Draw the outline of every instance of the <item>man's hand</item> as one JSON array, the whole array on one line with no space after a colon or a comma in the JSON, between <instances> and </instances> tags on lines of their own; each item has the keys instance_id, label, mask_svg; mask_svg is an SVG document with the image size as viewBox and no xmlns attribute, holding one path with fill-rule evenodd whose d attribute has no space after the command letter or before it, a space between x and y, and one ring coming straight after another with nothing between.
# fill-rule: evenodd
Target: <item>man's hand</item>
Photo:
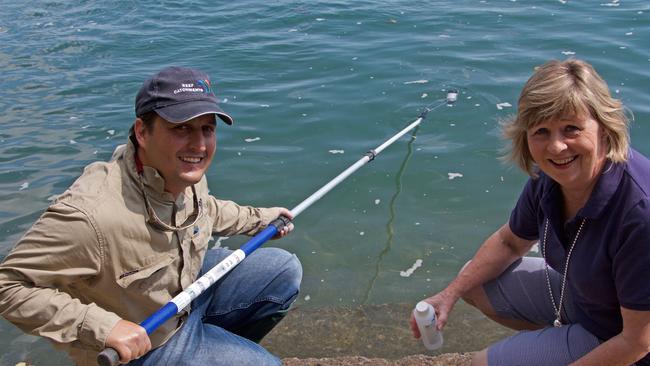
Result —
<instances>
[{"instance_id":1,"label":"man's hand","mask_svg":"<svg viewBox=\"0 0 650 366\"><path fill-rule=\"evenodd\" d=\"M281 238L289 234L294 228L294 227L293 223L289 223L289 224L283 227L272 239L276 239ZM275 207L271 208L274 209L278 211L277 216L284 216L290 219L291 220L293 220L293 216L290 211L286 208L282 207Z\"/></svg>"},{"instance_id":2,"label":"man's hand","mask_svg":"<svg viewBox=\"0 0 650 366\"><path fill-rule=\"evenodd\" d=\"M125 364L144 355L152 349L151 342L144 328L137 324L124 320L119 320L117 324L113 327L106 340L106 346L115 349L118 353L120 357L120 363Z\"/></svg>"}]
</instances>

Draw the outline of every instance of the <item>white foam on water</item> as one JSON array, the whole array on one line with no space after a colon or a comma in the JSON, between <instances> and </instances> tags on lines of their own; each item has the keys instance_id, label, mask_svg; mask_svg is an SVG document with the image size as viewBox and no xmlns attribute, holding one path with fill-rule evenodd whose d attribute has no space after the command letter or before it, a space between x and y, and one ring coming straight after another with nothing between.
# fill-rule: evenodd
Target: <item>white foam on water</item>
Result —
<instances>
[{"instance_id":1,"label":"white foam on water","mask_svg":"<svg viewBox=\"0 0 650 366\"><path fill-rule=\"evenodd\" d=\"M530 250L529 252L538 253L539 253L540 249L539 246L539 242L538 242L534 244L533 245Z\"/></svg>"},{"instance_id":2,"label":"white foam on water","mask_svg":"<svg viewBox=\"0 0 650 366\"><path fill-rule=\"evenodd\" d=\"M344 150L329 150L328 152L332 154L343 154L344 152Z\"/></svg>"},{"instance_id":3,"label":"white foam on water","mask_svg":"<svg viewBox=\"0 0 650 366\"><path fill-rule=\"evenodd\" d=\"M417 80L404 82L405 85L410 84L424 84L429 82L428 80L420 79L422 80Z\"/></svg>"},{"instance_id":4,"label":"white foam on water","mask_svg":"<svg viewBox=\"0 0 650 366\"><path fill-rule=\"evenodd\" d=\"M428 98L428 93L423 93L421 96L422 99L426 98L427 96Z\"/></svg>"},{"instance_id":5,"label":"white foam on water","mask_svg":"<svg viewBox=\"0 0 650 366\"><path fill-rule=\"evenodd\" d=\"M503 102L501 103L497 103L496 105L497 109L501 110L505 107L511 107L513 106L509 103L507 102Z\"/></svg>"},{"instance_id":6,"label":"white foam on water","mask_svg":"<svg viewBox=\"0 0 650 366\"><path fill-rule=\"evenodd\" d=\"M611 7L618 7L620 4L618 0L614 0L609 3L603 3L599 4L602 6Z\"/></svg>"},{"instance_id":7,"label":"white foam on water","mask_svg":"<svg viewBox=\"0 0 650 366\"><path fill-rule=\"evenodd\" d=\"M267 104L261 104L260 107L267 108L271 106Z\"/></svg>"},{"instance_id":8,"label":"white foam on water","mask_svg":"<svg viewBox=\"0 0 650 366\"><path fill-rule=\"evenodd\" d=\"M448 174L448 179L450 180L454 180L452 179L463 177L463 175L462 173L450 172Z\"/></svg>"},{"instance_id":9,"label":"white foam on water","mask_svg":"<svg viewBox=\"0 0 650 366\"><path fill-rule=\"evenodd\" d=\"M221 246L221 243L229 238L230 237L224 236L222 236L218 238L215 243L215 246Z\"/></svg>"},{"instance_id":10,"label":"white foam on water","mask_svg":"<svg viewBox=\"0 0 650 366\"><path fill-rule=\"evenodd\" d=\"M564 51L560 52L564 55L568 55L567 56L571 55L575 55L576 53L573 51Z\"/></svg>"},{"instance_id":11,"label":"white foam on water","mask_svg":"<svg viewBox=\"0 0 650 366\"><path fill-rule=\"evenodd\" d=\"M422 259L417 259L413 265L408 269L405 271L400 271L400 276L403 277L410 277L416 269L422 266Z\"/></svg>"},{"instance_id":12,"label":"white foam on water","mask_svg":"<svg viewBox=\"0 0 650 366\"><path fill-rule=\"evenodd\" d=\"M70 140L69 143L72 144L76 144L78 143L74 140Z\"/></svg>"},{"instance_id":13,"label":"white foam on water","mask_svg":"<svg viewBox=\"0 0 650 366\"><path fill-rule=\"evenodd\" d=\"M243 140L248 143L258 141L262 139L260 137L256 137L254 138L247 138Z\"/></svg>"}]
</instances>

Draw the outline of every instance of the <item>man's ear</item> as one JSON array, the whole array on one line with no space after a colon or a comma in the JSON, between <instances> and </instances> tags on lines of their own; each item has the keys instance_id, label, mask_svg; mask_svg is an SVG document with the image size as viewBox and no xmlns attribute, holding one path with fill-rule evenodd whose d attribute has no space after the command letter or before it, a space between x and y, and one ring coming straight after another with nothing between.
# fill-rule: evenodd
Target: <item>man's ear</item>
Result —
<instances>
[{"instance_id":1,"label":"man's ear","mask_svg":"<svg viewBox=\"0 0 650 366\"><path fill-rule=\"evenodd\" d=\"M134 123L134 134L139 146L145 147L146 145L146 136L145 136L148 132L143 120L137 117Z\"/></svg>"}]
</instances>

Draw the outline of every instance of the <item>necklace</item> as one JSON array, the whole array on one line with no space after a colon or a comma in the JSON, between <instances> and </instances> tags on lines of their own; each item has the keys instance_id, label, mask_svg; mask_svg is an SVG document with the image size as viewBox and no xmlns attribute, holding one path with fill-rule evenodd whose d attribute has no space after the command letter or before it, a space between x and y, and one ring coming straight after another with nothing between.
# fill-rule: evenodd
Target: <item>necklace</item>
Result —
<instances>
[{"instance_id":1,"label":"necklace","mask_svg":"<svg viewBox=\"0 0 650 366\"><path fill-rule=\"evenodd\" d=\"M548 270L548 264L546 261L545 248L547 241L547 234L549 221L547 217L545 221L544 234L541 247L542 255L545 261L545 271L547 284L549 293L556 317L553 323L553 326L558 328L562 326L563 324L561 320L561 309L563 302L564 295L569 262L571 255L585 223L587 218L583 218L568 252L565 264L561 287L561 291L560 295L559 304L556 305L553 295Z\"/></svg>"}]
</instances>

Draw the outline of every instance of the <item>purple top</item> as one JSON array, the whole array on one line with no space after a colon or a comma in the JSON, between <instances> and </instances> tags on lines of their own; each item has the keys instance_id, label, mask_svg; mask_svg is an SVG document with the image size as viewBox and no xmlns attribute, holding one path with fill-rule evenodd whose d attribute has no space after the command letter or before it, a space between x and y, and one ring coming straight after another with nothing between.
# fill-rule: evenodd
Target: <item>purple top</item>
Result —
<instances>
[{"instance_id":1,"label":"purple top","mask_svg":"<svg viewBox=\"0 0 650 366\"><path fill-rule=\"evenodd\" d=\"M619 306L633 310L650 311L650 197L650 161L639 152L630 149L629 159L626 163L614 164L608 163L600 177L588 201L568 223L563 223L562 204L563 200L559 185L542 172L539 178L528 181L511 215L509 223L511 229L517 236L530 240L540 239L544 234L544 222L548 217L549 223L545 252L548 264L562 275L568 250L584 217L586 222L574 248L568 267L567 281L577 308L578 319L572 319L602 340L606 340L620 333L623 327ZM650 363L650 356L645 356L644 361Z\"/></svg>"}]
</instances>

